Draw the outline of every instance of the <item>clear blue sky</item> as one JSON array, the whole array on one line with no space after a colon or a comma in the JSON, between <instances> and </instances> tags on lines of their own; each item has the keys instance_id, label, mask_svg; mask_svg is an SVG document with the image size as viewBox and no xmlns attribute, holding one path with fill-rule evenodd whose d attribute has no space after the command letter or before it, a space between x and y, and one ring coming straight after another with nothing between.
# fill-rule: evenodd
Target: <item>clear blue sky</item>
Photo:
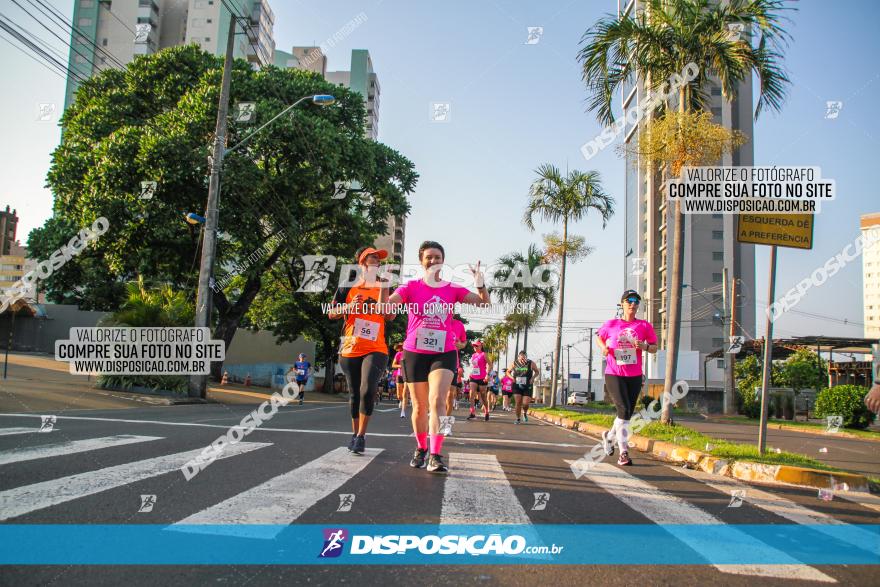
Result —
<instances>
[{"instance_id":1,"label":"clear blue sky","mask_svg":"<svg viewBox=\"0 0 880 587\"><path fill-rule=\"evenodd\" d=\"M587 162L578 147L601 131L593 115L585 112L585 94L575 56L582 33L603 14L616 10L616 1L472 2L415 3L396 0L322 3L274 0L276 47L320 44L362 11L368 19L328 52L328 70L348 70L351 48L369 49L381 86L379 139L413 160L421 177L407 222L406 262L415 262L419 242L430 237L445 243L448 264L481 261L486 264L511 251L524 249L552 228L547 226L530 235L519 222L534 169L543 162L601 172L605 189L618 200L618 212L605 230L595 218L572 227L596 248L592 256L571 268L566 301L566 322L585 325L611 318L623 283L623 163L611 148ZM880 136L880 118L872 108L880 88L876 27L880 12L874 0L832 2L805 0L791 16L793 41L784 60L793 85L781 114L764 114L755 124L755 163L771 165L816 165L837 182L838 200L824 205L817 222L813 251L779 250L778 291L787 290L858 236L858 215L880 210L875 177ZM56 125L35 121L38 102L63 103L64 82L0 40L4 77L0 106L7 139L0 147L4 170L0 180L0 205L9 204L20 211L20 239L51 215L51 194L43 187L50 154L60 136ZM776 323L776 336L815 334L862 336L861 263L859 259L805 297L796 309L850 321L848 325L789 314ZM766 247L759 247L756 264L758 315L763 317L768 259ZM546 353L552 346L551 327L529 338L533 357ZM451 123L433 123L428 119L431 102L451 102ZM1 11L34 31L41 30L5 0ZM845 104L837 120L824 119L826 100L840 100ZM525 45L529 25L545 27L539 44ZM51 2L69 16L73 2L56 0ZM563 342L575 342L581 333L570 331ZM573 371L583 358L572 352ZM759 319L757 337L763 333L763 319Z\"/></svg>"}]
</instances>

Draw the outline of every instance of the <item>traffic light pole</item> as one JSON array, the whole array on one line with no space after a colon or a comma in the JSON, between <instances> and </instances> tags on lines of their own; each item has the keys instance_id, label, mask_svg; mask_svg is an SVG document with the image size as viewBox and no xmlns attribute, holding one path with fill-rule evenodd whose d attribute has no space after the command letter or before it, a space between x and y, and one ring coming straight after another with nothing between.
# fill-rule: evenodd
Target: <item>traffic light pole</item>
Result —
<instances>
[{"instance_id":1,"label":"traffic light pole","mask_svg":"<svg viewBox=\"0 0 880 587\"><path fill-rule=\"evenodd\" d=\"M211 307L211 280L214 266L219 211L220 181L226 139L228 106L230 95L231 75L236 24L236 17L232 15L230 21L221 87L211 165L211 170L206 211L206 221L204 226L195 313L195 327L210 327ZM194 375L190 377L189 397L206 398L207 375Z\"/></svg>"}]
</instances>

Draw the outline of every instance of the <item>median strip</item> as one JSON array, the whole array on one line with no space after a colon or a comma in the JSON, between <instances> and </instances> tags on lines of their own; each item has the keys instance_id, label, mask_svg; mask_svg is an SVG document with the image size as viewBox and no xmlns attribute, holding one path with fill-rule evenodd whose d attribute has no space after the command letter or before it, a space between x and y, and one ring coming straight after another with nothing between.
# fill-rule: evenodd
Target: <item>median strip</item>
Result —
<instances>
[{"instance_id":1,"label":"median strip","mask_svg":"<svg viewBox=\"0 0 880 587\"><path fill-rule=\"evenodd\" d=\"M870 492L870 484L867 477L839 470L803 455L786 452L773 452L760 455L754 446L731 442L707 436L686 426L651 423L644 427L639 435L632 435L629 440L630 445L645 453L649 453L662 460L689 464L708 473L750 481L781 483L803 487L836 490L846 487L845 491L856 492ZM572 430L597 436L610 429L613 423L613 415L587 414L555 408L537 408L529 411L536 418Z\"/></svg>"}]
</instances>

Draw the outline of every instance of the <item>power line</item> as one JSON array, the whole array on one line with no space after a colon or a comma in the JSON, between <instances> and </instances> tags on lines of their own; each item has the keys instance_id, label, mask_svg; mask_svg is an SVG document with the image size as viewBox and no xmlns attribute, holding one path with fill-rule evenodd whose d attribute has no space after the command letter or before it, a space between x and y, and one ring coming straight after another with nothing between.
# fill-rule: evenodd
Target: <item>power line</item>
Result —
<instances>
[{"instance_id":1,"label":"power line","mask_svg":"<svg viewBox=\"0 0 880 587\"><path fill-rule=\"evenodd\" d=\"M12 25L19 29L24 34L28 35L45 49L53 54L58 59L67 62L68 57L63 55L56 49L48 43L19 24L6 17Z\"/></svg>"},{"instance_id":2,"label":"power line","mask_svg":"<svg viewBox=\"0 0 880 587\"><path fill-rule=\"evenodd\" d=\"M76 73L68 69L66 65L48 53L9 24L0 17L0 27L29 49L35 55L39 56L47 63L55 68L60 72L69 74L76 79L77 77Z\"/></svg>"},{"instance_id":3,"label":"power line","mask_svg":"<svg viewBox=\"0 0 880 587\"><path fill-rule=\"evenodd\" d=\"M15 48L22 52L26 56L41 66L47 69L51 73L57 76L62 79L66 79L65 75L58 71L28 52L24 49L15 44L9 39L7 39L4 35L0 34L0 39L2 39Z\"/></svg>"},{"instance_id":4,"label":"power line","mask_svg":"<svg viewBox=\"0 0 880 587\"><path fill-rule=\"evenodd\" d=\"M51 34L67 46L80 57L89 62L94 68L94 62L89 60L88 56L80 52L72 45L67 45L66 41L54 31L15 0L12 0L22 11L30 17ZM29 31L25 29L20 25L9 19L10 22L20 29L31 38L44 43L44 41ZM58 59L63 63L67 61L66 58L56 53ZM70 72L69 66L64 67Z\"/></svg>"},{"instance_id":5,"label":"power line","mask_svg":"<svg viewBox=\"0 0 880 587\"><path fill-rule=\"evenodd\" d=\"M73 38L84 41L103 54L105 58L109 58L117 67L124 69L125 64L106 50L99 46L86 35L81 32L72 21L68 21L63 15L50 5L48 5L42 0L26 0L33 6L44 15L58 22L65 33L69 30L72 38L69 44L72 48ZM20 7L16 0L12 0Z\"/></svg>"}]
</instances>

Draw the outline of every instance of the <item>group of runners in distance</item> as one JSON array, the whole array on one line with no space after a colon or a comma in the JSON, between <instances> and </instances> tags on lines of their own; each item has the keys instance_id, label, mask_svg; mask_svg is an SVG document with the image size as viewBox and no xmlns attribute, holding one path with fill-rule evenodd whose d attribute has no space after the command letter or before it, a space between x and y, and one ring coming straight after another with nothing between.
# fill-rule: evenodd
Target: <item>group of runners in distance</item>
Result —
<instances>
[{"instance_id":1,"label":"group of runners in distance","mask_svg":"<svg viewBox=\"0 0 880 587\"><path fill-rule=\"evenodd\" d=\"M442 245L434 241L424 241L419 248L418 258L425 271L424 277L406 282L391 293L389 284L379 278L379 265L389 255L386 250L363 246L355 255L362 274L355 285L337 289L328 318L344 320L338 361L349 386L352 434L348 447L353 454L363 454L367 429L377 398L379 383L385 374L389 355L385 339L385 322L399 316L393 309L406 304L408 320L405 339L394 347L396 352L391 362L401 417L405 419L408 396L412 407L411 420L417 445L409 465L435 473L446 473L448 469L441 452L445 436L440 421L458 407L462 389L466 386L470 420L478 418L478 405L484 420L489 421L499 390L503 398L503 410L515 412L515 423L528 422L528 412L539 370L523 349L499 375L479 339L472 344L474 351L469 360L470 373L466 383L458 354L468 345L464 325L454 317L451 308L457 303L486 307L491 303L479 262L471 269L476 291L442 280L440 274L446 256ZM623 317L607 321L598 331L598 342L607 359L605 374L607 391L618 411L614 426L603 438L606 454L613 455L615 439L620 452L619 465L631 464L627 449L629 424L642 383L642 352L657 352L656 336L650 322L634 318L641 298L635 291L629 290L622 295Z\"/></svg>"}]
</instances>

